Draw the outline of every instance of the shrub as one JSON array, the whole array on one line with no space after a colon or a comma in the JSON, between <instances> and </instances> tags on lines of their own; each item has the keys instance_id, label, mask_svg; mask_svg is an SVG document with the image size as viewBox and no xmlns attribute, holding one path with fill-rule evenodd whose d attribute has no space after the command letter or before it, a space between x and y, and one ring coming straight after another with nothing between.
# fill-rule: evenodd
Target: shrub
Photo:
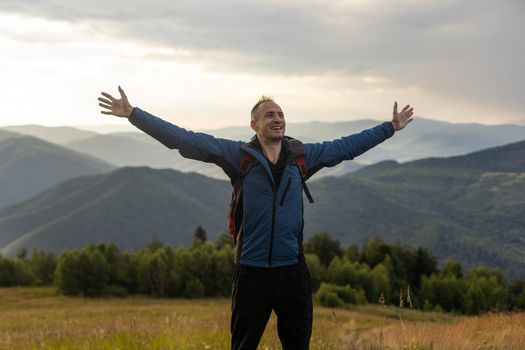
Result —
<instances>
[{"instance_id":1,"label":"shrub","mask_svg":"<svg viewBox=\"0 0 525 350\"><path fill-rule=\"evenodd\" d=\"M27 286L32 284L34 279L26 264L21 260L18 259L16 260L5 258L0 255L0 286L6 286L4 287L15 286Z\"/></svg>"},{"instance_id":2,"label":"shrub","mask_svg":"<svg viewBox=\"0 0 525 350\"><path fill-rule=\"evenodd\" d=\"M324 295L324 296L323 300L321 304L324 306L331 307L342 307L343 305L343 301L333 292L329 292Z\"/></svg>"},{"instance_id":3,"label":"shrub","mask_svg":"<svg viewBox=\"0 0 525 350\"><path fill-rule=\"evenodd\" d=\"M184 293L184 297L189 298L202 298L204 295L204 287L202 283L199 280L194 278L187 282L185 288Z\"/></svg>"},{"instance_id":4,"label":"shrub","mask_svg":"<svg viewBox=\"0 0 525 350\"><path fill-rule=\"evenodd\" d=\"M79 252L71 250L66 250L59 258L55 272L55 282L60 292L66 295L100 296L104 294L104 289L107 285L110 271L110 266L106 261L105 257L97 250L93 250L88 246L83 251Z\"/></svg>"},{"instance_id":5,"label":"shrub","mask_svg":"<svg viewBox=\"0 0 525 350\"><path fill-rule=\"evenodd\" d=\"M116 285L111 285L104 287L102 293L104 296L119 297L124 297L128 295L128 291L124 287Z\"/></svg>"},{"instance_id":6,"label":"shrub","mask_svg":"<svg viewBox=\"0 0 525 350\"><path fill-rule=\"evenodd\" d=\"M321 305L333 307L334 299L330 294L333 294L341 303L341 307L343 303L354 304L361 304L366 302L365 292L362 290L357 291L348 285L344 286L339 286L325 283L321 283L319 290L315 293L315 298Z\"/></svg>"}]
</instances>

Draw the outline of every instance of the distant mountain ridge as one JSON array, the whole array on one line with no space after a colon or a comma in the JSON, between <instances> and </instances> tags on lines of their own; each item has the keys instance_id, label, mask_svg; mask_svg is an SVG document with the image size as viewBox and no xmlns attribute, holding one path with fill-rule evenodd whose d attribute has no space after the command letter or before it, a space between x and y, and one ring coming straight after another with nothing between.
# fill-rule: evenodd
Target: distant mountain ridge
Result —
<instances>
[{"instance_id":1,"label":"distant mountain ridge","mask_svg":"<svg viewBox=\"0 0 525 350\"><path fill-rule=\"evenodd\" d=\"M438 156L444 157L464 154L521 140L525 134L525 126L511 125L455 124L417 117L412 124L390 139L351 162L344 162L333 168L323 169L316 177L344 175L358 169L366 164L370 165L381 161L394 159L400 162ZM215 178L226 179L224 173L215 166L182 158L176 150L169 150L152 138L140 132L125 132L100 135L82 130L76 139L71 137L72 133L68 132L62 137L48 135L57 135L58 129L52 132L40 132L34 127L26 127L28 133L63 145L79 152L89 154L117 166L148 166L156 168L170 168L185 172L196 172ZM383 122L375 120L358 120L345 122L325 122L287 123L287 134L305 142L319 142L333 139L359 132ZM247 126L232 127L203 131L218 137L248 141L254 132ZM23 132L23 128L19 127L19 132Z\"/></svg>"},{"instance_id":2,"label":"distant mountain ridge","mask_svg":"<svg viewBox=\"0 0 525 350\"><path fill-rule=\"evenodd\" d=\"M404 163L389 161L378 163L341 177L325 177L313 182L309 186L315 200L314 204L305 203L305 238L319 232L328 232L344 244L361 243L375 236L390 242L426 246L442 260L450 256L469 266L482 263L503 268L508 276L525 278L525 145L525 141L515 143L455 157L425 159ZM185 174L170 170L143 168L121 168L109 174L81 177L64 182L28 201L0 210L0 253L13 255L20 247L62 250L65 246L80 247L85 244L102 241L113 241L127 249L137 249L155 238L174 245L188 244L197 225L202 225L206 229L211 240L226 229L226 216L231 188L228 182L209 178L196 174Z\"/></svg>"},{"instance_id":3,"label":"distant mountain ridge","mask_svg":"<svg viewBox=\"0 0 525 350\"><path fill-rule=\"evenodd\" d=\"M88 155L76 152L31 136L0 130L0 189L0 207L26 199L67 179L83 175L103 173L116 169L112 165Z\"/></svg>"},{"instance_id":4,"label":"distant mountain ridge","mask_svg":"<svg viewBox=\"0 0 525 350\"><path fill-rule=\"evenodd\" d=\"M18 125L1 127L0 131L3 130L31 136L56 144L63 145L69 142L77 141L98 135L98 133L79 129L74 127L67 126L55 127L49 127L38 125L29 124L27 125Z\"/></svg>"},{"instance_id":5,"label":"distant mountain ridge","mask_svg":"<svg viewBox=\"0 0 525 350\"><path fill-rule=\"evenodd\" d=\"M486 171L509 172L525 172L525 166L524 150L525 141L514 143L471 153L466 156L459 156L444 158L428 158L412 162L413 165L424 166L435 166L440 167L444 165L454 167L477 169L481 169Z\"/></svg>"},{"instance_id":6,"label":"distant mountain ridge","mask_svg":"<svg viewBox=\"0 0 525 350\"><path fill-rule=\"evenodd\" d=\"M165 168L169 168L188 173L195 172L214 178L225 179L226 177L222 170L215 165L196 161L184 158L175 150L168 149L157 141L146 134L114 133L116 134L98 135L78 141L68 143L64 146L79 152L85 152L97 157L101 157L110 163L121 167L128 166L147 166L159 169Z\"/></svg>"}]
</instances>

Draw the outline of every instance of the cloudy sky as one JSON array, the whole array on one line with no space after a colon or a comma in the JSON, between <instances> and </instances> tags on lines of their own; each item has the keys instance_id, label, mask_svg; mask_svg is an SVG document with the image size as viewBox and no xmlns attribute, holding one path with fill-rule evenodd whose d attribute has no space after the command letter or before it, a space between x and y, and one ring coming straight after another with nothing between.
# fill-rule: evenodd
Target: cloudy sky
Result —
<instances>
[{"instance_id":1,"label":"cloudy sky","mask_svg":"<svg viewBox=\"0 0 525 350\"><path fill-rule=\"evenodd\" d=\"M521 0L402 0L335 0L251 1L245 0L141 1L0 0L0 95L2 106L0 125L28 124L63 125L128 123L117 118L100 114L97 99L102 90L117 95L118 84L125 89L131 103L180 125L192 128L213 128L234 125L247 125L251 108L261 94L273 95L291 122L356 120L366 118L389 120L393 101L413 105L417 116L453 122L476 122L488 124L513 123L525 124L525 39L525 2Z\"/></svg>"}]
</instances>

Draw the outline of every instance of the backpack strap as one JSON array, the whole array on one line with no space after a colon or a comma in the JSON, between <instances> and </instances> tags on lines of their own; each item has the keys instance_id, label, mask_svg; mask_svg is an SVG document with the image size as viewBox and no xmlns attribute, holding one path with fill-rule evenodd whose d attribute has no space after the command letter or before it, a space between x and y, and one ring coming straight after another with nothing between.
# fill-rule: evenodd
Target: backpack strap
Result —
<instances>
[{"instance_id":1,"label":"backpack strap","mask_svg":"<svg viewBox=\"0 0 525 350\"><path fill-rule=\"evenodd\" d=\"M252 155L247 152L243 151L243 156L239 165L238 171L239 171L240 178L242 178L250 171L253 166L255 159Z\"/></svg>"},{"instance_id":2,"label":"backpack strap","mask_svg":"<svg viewBox=\"0 0 525 350\"><path fill-rule=\"evenodd\" d=\"M288 143L288 149L292 157L293 157L298 168L301 176L302 187L304 192L306 195L309 202L312 203L314 202L313 198L306 184L306 180L308 179L307 166L305 157L305 153L304 144L300 141L296 139L289 137L284 137Z\"/></svg>"},{"instance_id":3,"label":"backpack strap","mask_svg":"<svg viewBox=\"0 0 525 350\"><path fill-rule=\"evenodd\" d=\"M238 238L242 235L242 205L243 207L242 198L242 187L243 179L253 166L255 162L255 158L247 152L244 152L237 170L237 175L235 179L232 183L233 187L228 215L228 228L232 239L235 245L237 245ZM240 249L237 249L237 253L240 254Z\"/></svg>"},{"instance_id":4,"label":"backpack strap","mask_svg":"<svg viewBox=\"0 0 525 350\"><path fill-rule=\"evenodd\" d=\"M300 173L301 177L302 187L307 197L307 198L310 203L314 203L313 197L312 196L306 184L307 172L307 167L304 154L302 154L295 157L295 161Z\"/></svg>"}]
</instances>

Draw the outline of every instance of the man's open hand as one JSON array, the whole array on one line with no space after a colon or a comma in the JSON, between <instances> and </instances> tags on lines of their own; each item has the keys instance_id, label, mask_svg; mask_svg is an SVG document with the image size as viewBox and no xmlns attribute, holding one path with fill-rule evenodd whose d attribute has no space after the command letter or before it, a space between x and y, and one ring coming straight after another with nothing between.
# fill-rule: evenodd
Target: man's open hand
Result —
<instances>
[{"instance_id":1,"label":"man's open hand","mask_svg":"<svg viewBox=\"0 0 525 350\"><path fill-rule=\"evenodd\" d=\"M391 122L393 126L395 131L398 131L402 129L414 119L412 117L413 113L413 108L408 105L406 105L398 114L397 107L397 102L394 103L392 120Z\"/></svg>"},{"instance_id":2,"label":"man's open hand","mask_svg":"<svg viewBox=\"0 0 525 350\"><path fill-rule=\"evenodd\" d=\"M110 111L102 110L101 112L102 114L115 115L115 116L129 118L132 112L133 108L130 104L126 95L120 85L118 88L121 98L117 99L113 97L109 94L105 92L100 93L105 97L99 97L97 101L100 101L99 106Z\"/></svg>"}]
</instances>

